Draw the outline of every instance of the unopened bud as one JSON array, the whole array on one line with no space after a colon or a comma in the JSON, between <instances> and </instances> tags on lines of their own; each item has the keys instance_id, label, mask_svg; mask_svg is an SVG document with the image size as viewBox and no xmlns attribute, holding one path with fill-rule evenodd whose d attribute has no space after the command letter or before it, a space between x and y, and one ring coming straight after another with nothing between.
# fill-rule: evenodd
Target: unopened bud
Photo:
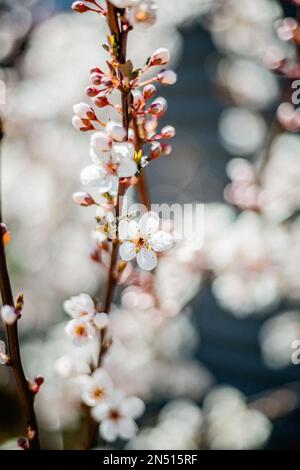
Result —
<instances>
[{"instance_id":1,"label":"unopened bud","mask_svg":"<svg viewBox=\"0 0 300 470\"><path fill-rule=\"evenodd\" d=\"M9 305L4 305L1 309L1 316L3 320L7 325L11 325L15 323L19 316L14 307L13 307Z\"/></svg>"},{"instance_id":2,"label":"unopened bud","mask_svg":"<svg viewBox=\"0 0 300 470\"><path fill-rule=\"evenodd\" d=\"M95 87L87 87L85 90L86 95L90 97L94 97L99 93L99 89Z\"/></svg>"},{"instance_id":3,"label":"unopened bud","mask_svg":"<svg viewBox=\"0 0 300 470\"><path fill-rule=\"evenodd\" d=\"M100 85L102 82L102 75L97 72L93 72L92 74L91 72L91 82L95 85Z\"/></svg>"},{"instance_id":4,"label":"unopened bud","mask_svg":"<svg viewBox=\"0 0 300 470\"><path fill-rule=\"evenodd\" d=\"M157 158L161 155L162 149L161 144L159 142L156 142L152 143L150 156L151 160L153 160Z\"/></svg>"},{"instance_id":5,"label":"unopened bud","mask_svg":"<svg viewBox=\"0 0 300 470\"><path fill-rule=\"evenodd\" d=\"M110 105L110 104L107 98L104 94L101 93L97 95L93 100L94 103L97 107L102 108L107 106Z\"/></svg>"},{"instance_id":6,"label":"unopened bud","mask_svg":"<svg viewBox=\"0 0 300 470\"><path fill-rule=\"evenodd\" d=\"M166 156L170 155L170 154L172 151L172 146L168 144L161 144L162 150L162 154Z\"/></svg>"},{"instance_id":7,"label":"unopened bud","mask_svg":"<svg viewBox=\"0 0 300 470\"><path fill-rule=\"evenodd\" d=\"M95 202L93 198L90 194L83 192L77 192L73 194L73 201L77 204L86 207L93 205Z\"/></svg>"},{"instance_id":8,"label":"unopened bud","mask_svg":"<svg viewBox=\"0 0 300 470\"><path fill-rule=\"evenodd\" d=\"M73 11L80 13L83 13L88 11L91 9L88 6L83 3L79 1L75 1L72 5L71 7Z\"/></svg>"},{"instance_id":9,"label":"unopened bud","mask_svg":"<svg viewBox=\"0 0 300 470\"><path fill-rule=\"evenodd\" d=\"M169 50L166 48L159 48L153 53L150 59L149 65L153 66L160 65L165 65L169 62L170 58Z\"/></svg>"},{"instance_id":10,"label":"unopened bud","mask_svg":"<svg viewBox=\"0 0 300 470\"><path fill-rule=\"evenodd\" d=\"M143 95L145 100L152 98L157 92L157 91L156 87L153 84L149 84L145 86L143 90Z\"/></svg>"},{"instance_id":11,"label":"unopened bud","mask_svg":"<svg viewBox=\"0 0 300 470\"><path fill-rule=\"evenodd\" d=\"M161 134L162 138L166 139L170 139L174 137L176 133L175 128L173 126L167 125L169 126L165 126L161 131Z\"/></svg>"},{"instance_id":12,"label":"unopened bud","mask_svg":"<svg viewBox=\"0 0 300 470\"><path fill-rule=\"evenodd\" d=\"M24 306L24 294L22 293L20 293L17 298L16 301L15 308L18 313L20 313L22 310Z\"/></svg>"},{"instance_id":13,"label":"unopened bud","mask_svg":"<svg viewBox=\"0 0 300 470\"><path fill-rule=\"evenodd\" d=\"M174 84L177 80L177 75L174 71L170 70L162 70L157 76L158 81L162 84L165 85L170 85Z\"/></svg>"}]
</instances>

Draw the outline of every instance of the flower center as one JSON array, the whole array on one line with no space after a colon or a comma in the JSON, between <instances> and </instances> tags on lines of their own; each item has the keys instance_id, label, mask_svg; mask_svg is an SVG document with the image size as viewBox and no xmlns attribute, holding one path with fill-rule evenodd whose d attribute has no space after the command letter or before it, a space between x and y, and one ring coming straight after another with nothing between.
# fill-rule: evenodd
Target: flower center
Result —
<instances>
[{"instance_id":1,"label":"flower center","mask_svg":"<svg viewBox=\"0 0 300 470\"><path fill-rule=\"evenodd\" d=\"M93 394L92 394L94 398L94 399L99 400L103 399L105 397L106 393L104 389L99 387L98 387L93 390Z\"/></svg>"},{"instance_id":2,"label":"flower center","mask_svg":"<svg viewBox=\"0 0 300 470\"><path fill-rule=\"evenodd\" d=\"M112 162L108 162L106 165L106 169L108 174L113 175L115 175L116 174L118 165Z\"/></svg>"},{"instance_id":3,"label":"flower center","mask_svg":"<svg viewBox=\"0 0 300 470\"><path fill-rule=\"evenodd\" d=\"M109 413L109 419L115 421L119 420L121 418L121 414L119 410L117 409L111 409Z\"/></svg>"},{"instance_id":4,"label":"flower center","mask_svg":"<svg viewBox=\"0 0 300 470\"><path fill-rule=\"evenodd\" d=\"M79 325L75 328L75 332L77 336L82 336L80 337L86 336L86 330L85 326L81 325Z\"/></svg>"}]
</instances>

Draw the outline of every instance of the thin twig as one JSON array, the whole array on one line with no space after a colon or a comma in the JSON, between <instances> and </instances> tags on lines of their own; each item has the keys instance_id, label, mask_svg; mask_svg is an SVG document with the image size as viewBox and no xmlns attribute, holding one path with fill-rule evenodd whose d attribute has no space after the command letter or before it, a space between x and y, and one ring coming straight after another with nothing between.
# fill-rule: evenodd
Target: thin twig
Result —
<instances>
[{"instance_id":1,"label":"thin twig","mask_svg":"<svg viewBox=\"0 0 300 470\"><path fill-rule=\"evenodd\" d=\"M6 324L9 359L9 365L12 369L15 378L16 386L22 410L24 415L29 445L29 449L35 450L39 450L40 446L37 423L34 410L34 395L30 389L29 384L25 376L21 360L18 331L18 326L17 321L11 325ZM14 307L14 301L6 260L5 249L2 236L0 232L0 288L2 301L3 305L8 305ZM3 138L2 122L0 118L0 145ZM2 219L1 200L0 203L0 221L2 224ZM1 186L0 188L0 196L1 194Z\"/></svg>"}]
</instances>

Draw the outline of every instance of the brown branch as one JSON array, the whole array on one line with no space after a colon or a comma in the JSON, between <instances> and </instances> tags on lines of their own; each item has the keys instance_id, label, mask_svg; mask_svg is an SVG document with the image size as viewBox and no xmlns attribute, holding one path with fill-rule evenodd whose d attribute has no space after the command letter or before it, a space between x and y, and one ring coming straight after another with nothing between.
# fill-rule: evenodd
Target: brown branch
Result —
<instances>
[{"instance_id":1,"label":"brown branch","mask_svg":"<svg viewBox=\"0 0 300 470\"><path fill-rule=\"evenodd\" d=\"M6 325L9 359L9 365L12 369L15 378L16 386L22 410L24 415L29 445L29 449L36 450L40 449L38 430L34 409L34 395L30 389L29 384L25 376L21 360L17 321L11 325ZM0 291L3 305L8 305L14 307L14 301L6 260L5 249L1 232L0 235ZM0 118L0 145L3 138L2 123ZM0 221L2 224L2 218L1 203L0 206Z\"/></svg>"},{"instance_id":2,"label":"brown branch","mask_svg":"<svg viewBox=\"0 0 300 470\"><path fill-rule=\"evenodd\" d=\"M123 28L124 24L121 17L121 23L119 23L118 10L122 16L124 14L124 10L119 10L108 1L107 2L107 21L110 31L116 38L119 47L118 60L123 65L126 61L128 28ZM118 235L112 243L113 243L108 276L104 298L103 306L102 310L108 314L110 311L116 284L116 270L119 248ZM126 131L127 138L130 122L130 113L129 111L131 96L130 92L121 91L122 113L122 117L123 125ZM89 413L88 421L87 440L85 448L89 449L95 446L97 442L97 434L98 426ZM98 360L97 363L96 368L101 366L105 354L107 350L106 341L106 331L103 331L101 337L101 341ZM115 210L116 218L119 217L121 209L121 199L125 192L126 183L119 182L116 207Z\"/></svg>"}]
</instances>

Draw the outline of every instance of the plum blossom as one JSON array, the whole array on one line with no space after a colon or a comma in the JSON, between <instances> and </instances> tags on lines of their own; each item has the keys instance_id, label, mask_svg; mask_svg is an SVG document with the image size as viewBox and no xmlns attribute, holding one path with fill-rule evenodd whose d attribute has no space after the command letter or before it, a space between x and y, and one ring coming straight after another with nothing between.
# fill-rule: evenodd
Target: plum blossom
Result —
<instances>
[{"instance_id":1,"label":"plum blossom","mask_svg":"<svg viewBox=\"0 0 300 470\"><path fill-rule=\"evenodd\" d=\"M134 420L143 414L145 407L143 401L137 397L124 397L123 393L119 390L115 390L111 396L109 397L107 401L103 402L92 409L92 416L96 421L101 423L99 427L99 433L103 439L109 442L113 442L119 437L126 440L131 439L137 433L137 426Z\"/></svg>"},{"instance_id":2,"label":"plum blossom","mask_svg":"<svg viewBox=\"0 0 300 470\"><path fill-rule=\"evenodd\" d=\"M70 321L69 321L65 328L66 333L72 339L74 344L80 346L87 344L96 334L96 330L92 324L92 323L87 320L83 318L76 318Z\"/></svg>"},{"instance_id":3,"label":"plum blossom","mask_svg":"<svg viewBox=\"0 0 300 470\"><path fill-rule=\"evenodd\" d=\"M81 294L78 296L74 296L64 302L64 309L74 320L69 321L65 329L67 334L72 338L74 343L79 345L87 343L90 340L96 335L97 329L100 330L108 326L108 315L103 312L96 312L95 305L93 299L87 294Z\"/></svg>"},{"instance_id":4,"label":"plum blossom","mask_svg":"<svg viewBox=\"0 0 300 470\"><path fill-rule=\"evenodd\" d=\"M129 261L137 257L137 262L140 268L149 271L155 268L157 264L157 257L156 252L159 252L167 250L172 247L173 242L170 234L163 231L158 230L159 226L159 218L155 212L147 212L140 219L139 224L134 221L121 221L119 225L119 236L122 241L120 248L120 255L123 260Z\"/></svg>"},{"instance_id":5,"label":"plum blossom","mask_svg":"<svg viewBox=\"0 0 300 470\"><path fill-rule=\"evenodd\" d=\"M99 145L99 141L103 137L98 135L92 140L91 151L91 156L93 164L83 169L80 175L81 182L85 185L90 184L97 187L102 194L108 191L115 191L118 186L118 182L119 178L128 178L133 176L137 171L137 165L134 160L135 150L133 144L126 142L112 144L111 152L103 150L107 147Z\"/></svg>"},{"instance_id":6,"label":"plum blossom","mask_svg":"<svg viewBox=\"0 0 300 470\"><path fill-rule=\"evenodd\" d=\"M107 372L104 369L100 368L94 371L92 375L88 376L85 376L81 378L83 389L82 397L82 401L87 405L91 407L97 406L97 405L106 401L110 396L113 390L113 384L112 380Z\"/></svg>"},{"instance_id":7,"label":"plum blossom","mask_svg":"<svg viewBox=\"0 0 300 470\"><path fill-rule=\"evenodd\" d=\"M64 302L63 306L66 313L72 317L76 319L82 318L86 320L91 320L95 313L95 308L93 299L87 294L82 293L78 296L74 296Z\"/></svg>"}]
</instances>

